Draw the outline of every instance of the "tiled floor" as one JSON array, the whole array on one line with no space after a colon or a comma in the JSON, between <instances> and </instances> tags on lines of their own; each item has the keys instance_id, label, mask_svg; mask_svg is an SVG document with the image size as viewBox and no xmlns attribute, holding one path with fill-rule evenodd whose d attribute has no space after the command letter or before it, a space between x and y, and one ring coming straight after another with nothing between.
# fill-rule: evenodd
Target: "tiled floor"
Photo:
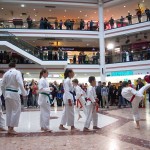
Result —
<instances>
[{"instance_id":1,"label":"tiled floor","mask_svg":"<svg viewBox=\"0 0 150 150\"><path fill-rule=\"evenodd\" d=\"M59 131L58 127L60 122L60 118L62 113L61 108L58 109L59 111L55 109L51 111L50 127L53 131L53 133L44 133L40 132L39 119L39 110L30 110L23 112L22 111L19 127L15 129L20 133L16 136L9 136L6 132L0 133L0 150L71 150L129 150L150 150L150 113L149 104L147 104L147 109L140 109L141 119L141 130L136 130L134 127L134 122L132 118L132 113L131 108L118 109L114 109L107 111L102 109L98 115L99 119L99 125L101 128L101 130L88 133L83 133L82 130L84 124L85 118L82 112L83 118L77 122L77 115L75 118L75 123L76 127L80 129L80 131L74 132L67 131L65 132Z\"/></svg>"}]
</instances>

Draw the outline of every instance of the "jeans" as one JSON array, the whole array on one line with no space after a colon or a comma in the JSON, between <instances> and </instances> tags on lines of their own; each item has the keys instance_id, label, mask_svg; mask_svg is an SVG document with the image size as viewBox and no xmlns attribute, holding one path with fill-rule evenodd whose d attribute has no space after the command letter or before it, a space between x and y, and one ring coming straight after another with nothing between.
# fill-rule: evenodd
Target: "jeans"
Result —
<instances>
[{"instance_id":1,"label":"jeans","mask_svg":"<svg viewBox=\"0 0 150 150\"><path fill-rule=\"evenodd\" d=\"M121 96L119 96L119 100L118 105L120 108L122 106L126 106L125 99Z\"/></svg>"},{"instance_id":2,"label":"jeans","mask_svg":"<svg viewBox=\"0 0 150 150\"><path fill-rule=\"evenodd\" d=\"M38 97L37 94L32 94L32 98L33 102L32 100L32 106L34 106L38 107L38 105L37 101Z\"/></svg>"}]
</instances>

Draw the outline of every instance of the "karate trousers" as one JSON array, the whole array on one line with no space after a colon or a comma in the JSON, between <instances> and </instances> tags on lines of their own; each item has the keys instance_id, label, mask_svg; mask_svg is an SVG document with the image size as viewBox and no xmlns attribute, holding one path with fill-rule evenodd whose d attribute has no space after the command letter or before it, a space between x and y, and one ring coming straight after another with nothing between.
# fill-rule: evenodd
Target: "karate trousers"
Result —
<instances>
[{"instance_id":1,"label":"karate trousers","mask_svg":"<svg viewBox=\"0 0 150 150\"><path fill-rule=\"evenodd\" d=\"M76 111L79 116L80 114L80 109L82 109L84 114L85 114L85 117L87 113L86 106L86 100L85 102L84 98L81 97L79 100L80 102L79 104L77 99L77 103L78 103L76 106ZM82 104L82 108L81 106ZM80 105L80 103L81 103L81 104Z\"/></svg>"},{"instance_id":2,"label":"karate trousers","mask_svg":"<svg viewBox=\"0 0 150 150\"><path fill-rule=\"evenodd\" d=\"M44 129L49 129L50 117L50 104L48 102L44 101L40 104L40 127Z\"/></svg>"},{"instance_id":3,"label":"karate trousers","mask_svg":"<svg viewBox=\"0 0 150 150\"><path fill-rule=\"evenodd\" d=\"M91 121L93 121L93 126L97 126L98 122L98 115L96 111L96 107L91 103L91 104L86 106L87 110L87 114L85 123L84 127L87 128L91 127L90 126Z\"/></svg>"},{"instance_id":4,"label":"karate trousers","mask_svg":"<svg viewBox=\"0 0 150 150\"><path fill-rule=\"evenodd\" d=\"M135 97L132 102L132 106L133 116L135 120L135 121L139 121L140 120L139 109L139 105L142 99L140 98L142 97L135 96ZM137 90L138 94L143 95L144 91L146 91L149 87L150 89L150 84L146 84L146 85L142 87L138 92Z\"/></svg>"},{"instance_id":5,"label":"karate trousers","mask_svg":"<svg viewBox=\"0 0 150 150\"><path fill-rule=\"evenodd\" d=\"M1 103L2 104L1 99L0 98L0 128L4 128L5 126L5 121L3 116L2 107Z\"/></svg>"},{"instance_id":6,"label":"karate trousers","mask_svg":"<svg viewBox=\"0 0 150 150\"><path fill-rule=\"evenodd\" d=\"M66 125L67 123L67 126L74 126L74 105L70 106L67 104L66 105L65 103L63 112L61 122L60 124L62 125Z\"/></svg>"},{"instance_id":7,"label":"karate trousers","mask_svg":"<svg viewBox=\"0 0 150 150\"><path fill-rule=\"evenodd\" d=\"M6 109L6 125L9 127L18 127L20 115L21 113L21 100L19 99L15 100L13 99L7 98L5 99Z\"/></svg>"}]
</instances>

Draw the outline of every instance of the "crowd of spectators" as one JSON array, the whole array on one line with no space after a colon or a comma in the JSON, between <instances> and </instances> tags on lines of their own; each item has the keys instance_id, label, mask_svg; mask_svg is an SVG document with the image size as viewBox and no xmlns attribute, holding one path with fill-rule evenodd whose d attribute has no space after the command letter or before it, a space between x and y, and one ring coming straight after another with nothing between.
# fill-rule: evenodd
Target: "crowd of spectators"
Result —
<instances>
[{"instance_id":1,"label":"crowd of spectators","mask_svg":"<svg viewBox=\"0 0 150 150\"><path fill-rule=\"evenodd\" d=\"M141 10L142 9L136 9L136 13L135 16L132 15L128 12L127 16L121 16L120 19L114 20L112 16L109 21L105 21L104 24L104 28L106 29L110 29L108 28L107 27L109 23L111 29L115 28L115 22L117 27L122 27L124 26L133 24L133 18L137 17L139 23L143 22L142 21L142 16L146 15L146 20L144 21L150 21L150 11L147 7L144 12L143 14ZM66 28L66 30L73 30L74 28L75 20L73 19L67 19L67 20L63 22L62 20L57 20L57 19L53 22L51 22L46 18L41 17L40 24L40 29L58 29L62 30L63 28L63 24ZM82 18L79 23L78 31L79 30L84 30L84 29L92 31L95 30L99 30L99 22L96 22L96 25L95 22L93 20L85 22ZM32 27L33 22L30 16L28 16L27 21L29 30ZM125 21L127 20L128 22Z\"/></svg>"},{"instance_id":2,"label":"crowd of spectators","mask_svg":"<svg viewBox=\"0 0 150 150\"><path fill-rule=\"evenodd\" d=\"M112 16L109 21L104 23L104 28L107 29L107 27L106 27L108 23L110 24L110 28L112 29L116 26L114 26L116 21L117 25L117 27L122 27L128 25L132 25L133 21L132 22L133 18L137 17L139 23L143 22L142 21L142 16L146 15L146 20L144 21L150 21L150 10L147 8L146 8L144 13L142 13L141 9L137 9L136 11L136 15L134 16L129 13L128 14L128 15L124 17L122 16L121 15L120 19L114 20ZM124 24L127 22L125 22L126 18L128 20L128 24Z\"/></svg>"},{"instance_id":3,"label":"crowd of spectators","mask_svg":"<svg viewBox=\"0 0 150 150\"><path fill-rule=\"evenodd\" d=\"M4 51L0 51L0 64L8 64L12 61L14 61L18 64L31 64L34 63L30 60L19 55L15 53Z\"/></svg>"},{"instance_id":4,"label":"crowd of spectators","mask_svg":"<svg viewBox=\"0 0 150 150\"><path fill-rule=\"evenodd\" d=\"M107 64L116 63L128 62L139 61L150 60L150 48L148 45L147 49L143 50L134 51L130 50L125 50L115 54L116 53L112 54L107 54L106 57L106 62ZM116 60L112 58L117 58Z\"/></svg>"}]
</instances>

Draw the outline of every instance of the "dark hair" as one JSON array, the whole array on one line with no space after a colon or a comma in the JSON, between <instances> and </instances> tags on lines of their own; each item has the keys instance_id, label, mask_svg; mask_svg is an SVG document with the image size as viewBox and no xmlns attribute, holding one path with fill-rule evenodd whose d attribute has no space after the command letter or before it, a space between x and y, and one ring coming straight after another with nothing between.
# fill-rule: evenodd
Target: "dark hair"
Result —
<instances>
[{"instance_id":1,"label":"dark hair","mask_svg":"<svg viewBox=\"0 0 150 150\"><path fill-rule=\"evenodd\" d=\"M94 76L90 76L88 80L89 82L90 83L91 83L96 80Z\"/></svg>"},{"instance_id":2,"label":"dark hair","mask_svg":"<svg viewBox=\"0 0 150 150\"><path fill-rule=\"evenodd\" d=\"M122 84L122 81L118 82L121 84Z\"/></svg>"},{"instance_id":3,"label":"dark hair","mask_svg":"<svg viewBox=\"0 0 150 150\"><path fill-rule=\"evenodd\" d=\"M15 68L16 66L16 62L15 61L11 61L9 64L9 68Z\"/></svg>"},{"instance_id":4,"label":"dark hair","mask_svg":"<svg viewBox=\"0 0 150 150\"><path fill-rule=\"evenodd\" d=\"M131 80L128 80L128 83L131 84Z\"/></svg>"},{"instance_id":5,"label":"dark hair","mask_svg":"<svg viewBox=\"0 0 150 150\"><path fill-rule=\"evenodd\" d=\"M3 74L6 72L4 70L0 70L0 73Z\"/></svg>"},{"instance_id":6,"label":"dark hair","mask_svg":"<svg viewBox=\"0 0 150 150\"><path fill-rule=\"evenodd\" d=\"M106 85L106 82L103 82L103 85Z\"/></svg>"},{"instance_id":7,"label":"dark hair","mask_svg":"<svg viewBox=\"0 0 150 150\"><path fill-rule=\"evenodd\" d=\"M69 78L69 73L72 73L73 71L74 70L70 69L67 68L64 73L64 78L65 80L68 76Z\"/></svg>"},{"instance_id":8,"label":"dark hair","mask_svg":"<svg viewBox=\"0 0 150 150\"><path fill-rule=\"evenodd\" d=\"M75 79L71 82L78 84L79 83L78 79Z\"/></svg>"},{"instance_id":9,"label":"dark hair","mask_svg":"<svg viewBox=\"0 0 150 150\"><path fill-rule=\"evenodd\" d=\"M44 73L48 72L49 71L45 68L43 68L40 73L39 79L40 78L41 78Z\"/></svg>"},{"instance_id":10,"label":"dark hair","mask_svg":"<svg viewBox=\"0 0 150 150\"><path fill-rule=\"evenodd\" d=\"M126 81L122 82L122 87L126 87L130 84Z\"/></svg>"}]
</instances>

